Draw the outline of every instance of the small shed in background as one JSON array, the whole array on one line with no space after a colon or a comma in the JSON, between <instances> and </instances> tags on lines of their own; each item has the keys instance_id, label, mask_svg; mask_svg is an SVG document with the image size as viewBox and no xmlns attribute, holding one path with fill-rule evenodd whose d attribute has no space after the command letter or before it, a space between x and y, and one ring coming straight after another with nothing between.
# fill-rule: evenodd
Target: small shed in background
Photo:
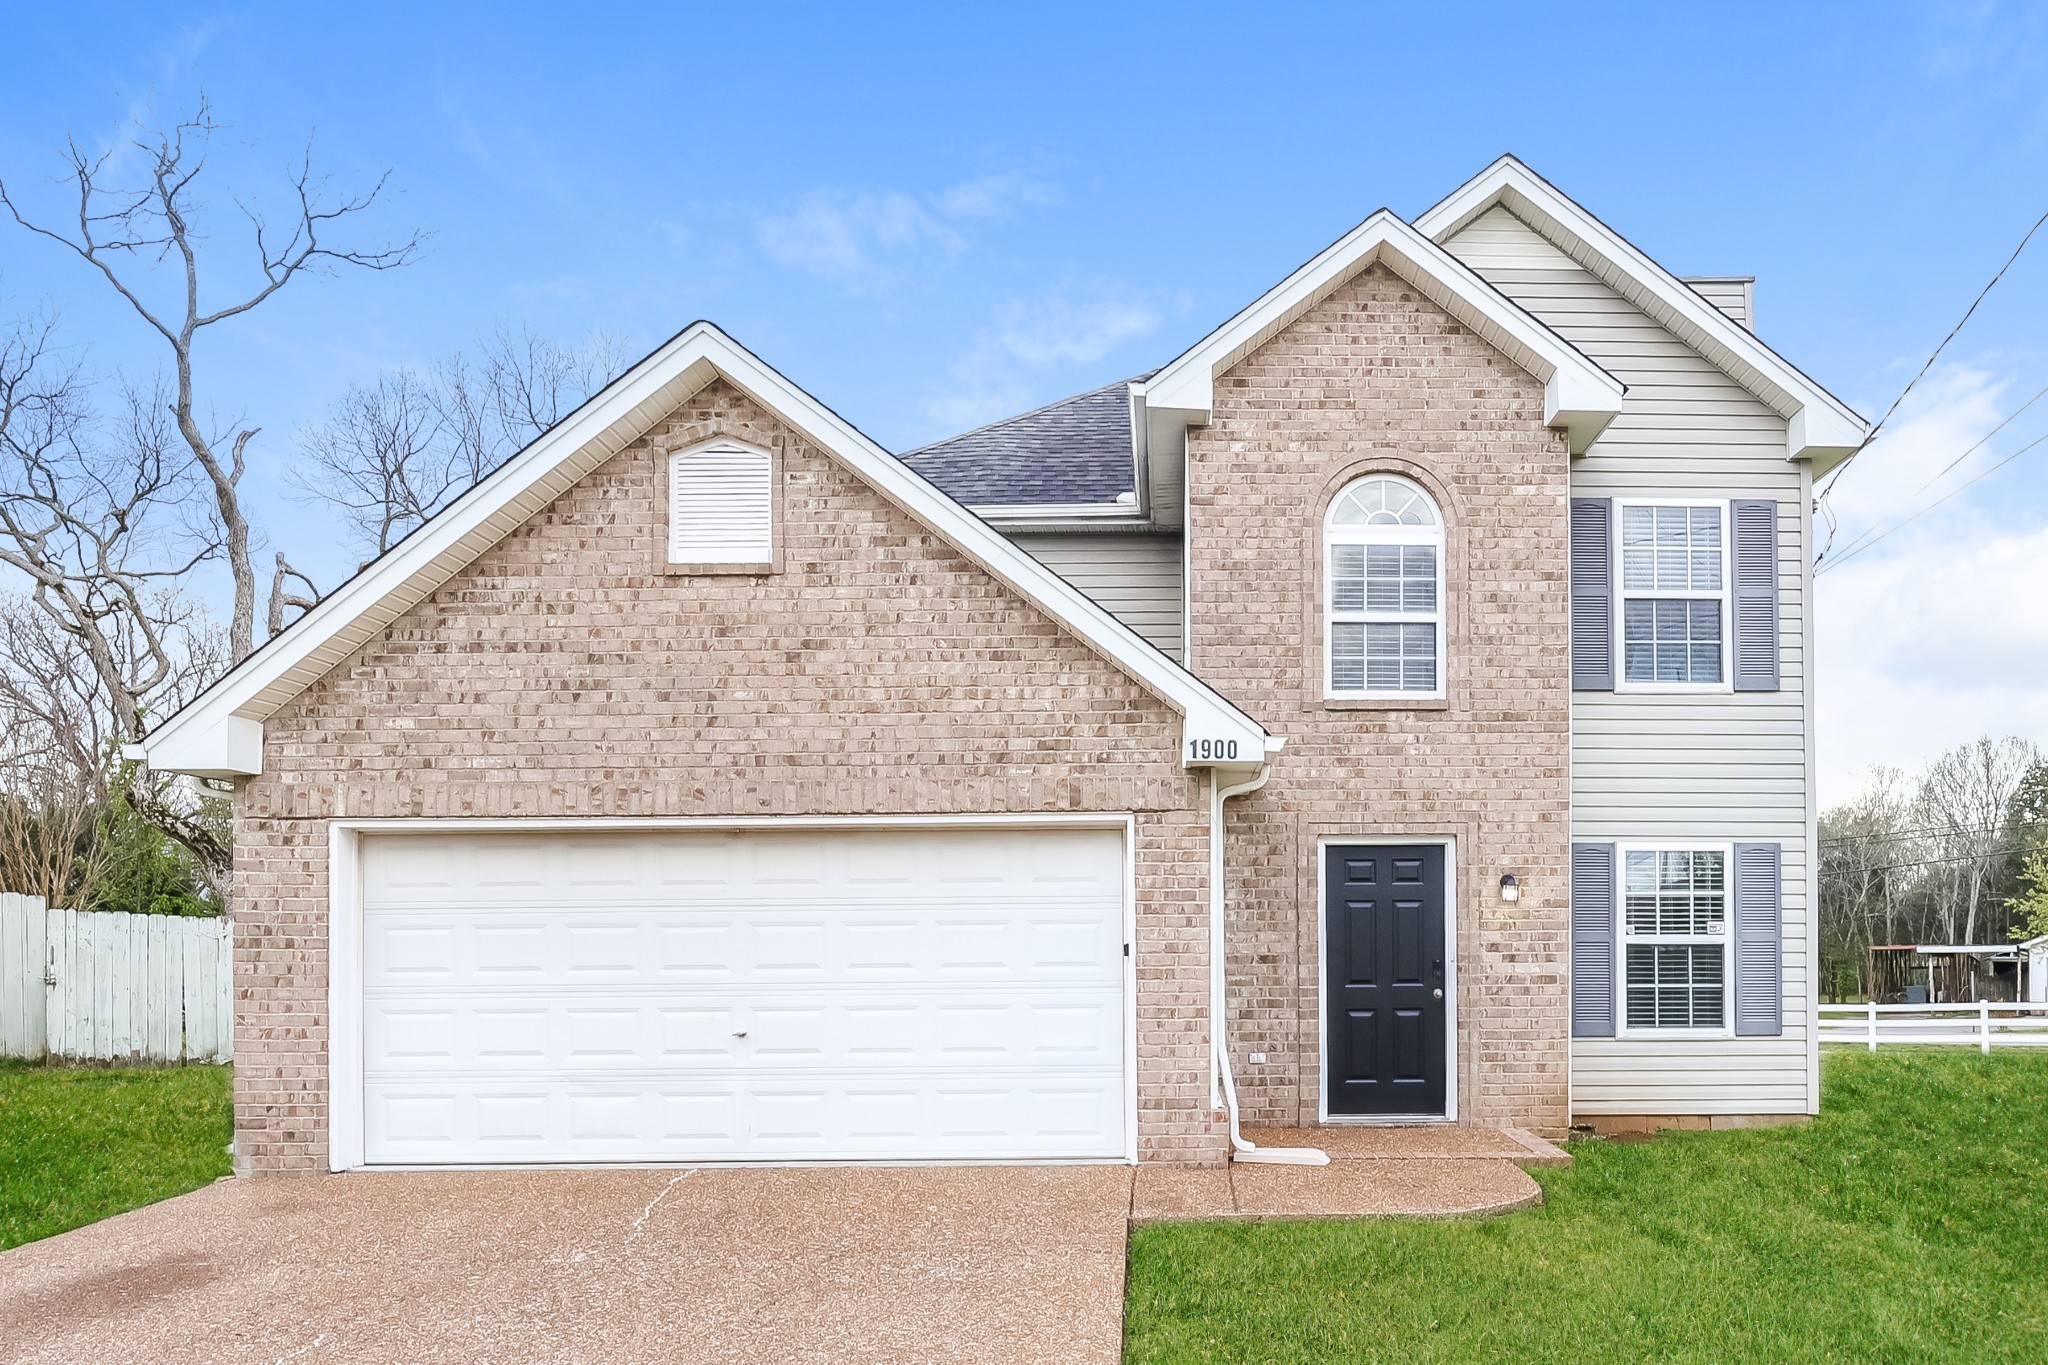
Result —
<instances>
[{"instance_id":1,"label":"small shed in background","mask_svg":"<svg viewBox=\"0 0 2048 1365\"><path fill-rule=\"evenodd\" d=\"M2025 943L1962 945L1882 945L1869 948L1867 983L1870 999L1878 1003L1940 1004L1985 1001L2048 1000L2048 935Z\"/></svg>"}]
</instances>

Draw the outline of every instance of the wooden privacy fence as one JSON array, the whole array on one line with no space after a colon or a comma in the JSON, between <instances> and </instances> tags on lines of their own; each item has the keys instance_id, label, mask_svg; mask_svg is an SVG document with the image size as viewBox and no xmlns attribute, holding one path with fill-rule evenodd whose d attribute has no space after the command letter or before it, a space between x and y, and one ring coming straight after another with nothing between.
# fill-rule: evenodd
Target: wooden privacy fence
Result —
<instances>
[{"instance_id":1,"label":"wooden privacy fence","mask_svg":"<svg viewBox=\"0 0 2048 1365\"><path fill-rule=\"evenodd\" d=\"M40 898L0 893L0 1054L35 1059L227 1062L231 1057L232 1016L229 923L224 919L49 909Z\"/></svg>"},{"instance_id":2,"label":"wooden privacy fence","mask_svg":"<svg viewBox=\"0 0 2048 1365\"><path fill-rule=\"evenodd\" d=\"M1820 1042L1860 1044L1875 1052L1882 1045L1972 1045L1987 1053L1995 1047L2048 1046L2048 1003L1979 1001L1948 1004L1847 1004L1818 1006Z\"/></svg>"}]
</instances>

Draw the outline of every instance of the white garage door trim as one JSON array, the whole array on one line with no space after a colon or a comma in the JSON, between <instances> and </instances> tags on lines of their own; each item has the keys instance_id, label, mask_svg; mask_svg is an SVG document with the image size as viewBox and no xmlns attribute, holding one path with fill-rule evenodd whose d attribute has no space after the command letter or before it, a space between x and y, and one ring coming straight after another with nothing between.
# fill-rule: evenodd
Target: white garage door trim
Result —
<instances>
[{"instance_id":1,"label":"white garage door trim","mask_svg":"<svg viewBox=\"0 0 2048 1365\"><path fill-rule=\"evenodd\" d=\"M1127 813L1070 814L801 817L492 819L338 819L329 821L328 1045L329 1166L335 1172L365 1167L363 898L360 873L361 839L369 834L470 833L586 833L645 831L710 832L755 829L776 831L1000 827L1010 829L1098 828L1119 830L1123 841L1123 897L1124 1163L1137 1161L1137 1094L1134 818Z\"/></svg>"}]
</instances>

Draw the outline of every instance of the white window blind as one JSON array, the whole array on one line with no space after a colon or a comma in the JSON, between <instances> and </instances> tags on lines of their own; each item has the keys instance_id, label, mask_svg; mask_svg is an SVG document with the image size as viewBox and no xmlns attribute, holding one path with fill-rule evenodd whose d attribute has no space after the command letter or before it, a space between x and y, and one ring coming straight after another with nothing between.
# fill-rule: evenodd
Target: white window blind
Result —
<instances>
[{"instance_id":1,"label":"white window blind","mask_svg":"<svg viewBox=\"0 0 2048 1365\"><path fill-rule=\"evenodd\" d=\"M1693 504L1661 505L1624 504L1621 509L1620 577L1624 685L1631 686L1713 687L1724 683L1724 627L1727 580L1722 505Z\"/></svg>"},{"instance_id":2,"label":"white window blind","mask_svg":"<svg viewBox=\"0 0 2048 1365\"><path fill-rule=\"evenodd\" d=\"M1728 891L1726 850L1717 848L1636 848L1623 849L1623 988L1625 1033L1671 1030L1720 1031L1727 1022Z\"/></svg>"},{"instance_id":3,"label":"white window blind","mask_svg":"<svg viewBox=\"0 0 2048 1365\"><path fill-rule=\"evenodd\" d=\"M669 467L669 562L683 564L766 564L773 558L771 458L765 453L734 446L715 446L671 456Z\"/></svg>"}]
</instances>

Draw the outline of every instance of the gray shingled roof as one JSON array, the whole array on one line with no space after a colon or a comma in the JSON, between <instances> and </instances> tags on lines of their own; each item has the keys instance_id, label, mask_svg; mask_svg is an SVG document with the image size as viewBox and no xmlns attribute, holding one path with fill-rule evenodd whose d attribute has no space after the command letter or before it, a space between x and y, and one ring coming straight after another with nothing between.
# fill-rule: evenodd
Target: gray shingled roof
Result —
<instances>
[{"instance_id":1,"label":"gray shingled roof","mask_svg":"<svg viewBox=\"0 0 2048 1365\"><path fill-rule=\"evenodd\" d=\"M1127 380L1105 386L902 454L903 461L956 500L969 506L1113 503L1121 493L1135 492L1130 406Z\"/></svg>"}]
</instances>

